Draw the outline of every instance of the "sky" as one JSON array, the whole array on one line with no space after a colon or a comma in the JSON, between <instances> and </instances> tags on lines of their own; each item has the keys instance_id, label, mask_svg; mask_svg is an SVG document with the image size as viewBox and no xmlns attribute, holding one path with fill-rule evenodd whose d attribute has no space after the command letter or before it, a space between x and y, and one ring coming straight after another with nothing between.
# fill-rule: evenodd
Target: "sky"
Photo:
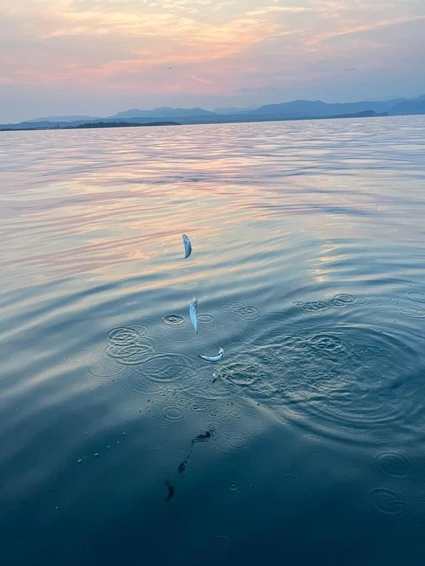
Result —
<instances>
[{"instance_id":1,"label":"sky","mask_svg":"<svg viewBox=\"0 0 425 566\"><path fill-rule=\"evenodd\" d=\"M381 100L396 97L414 97L425 93L425 0L0 0L0 122L14 122L38 117L73 115L108 116L132 108L148 109L160 106L217 108L230 106L245 107L302 99L336 102L363 100Z\"/></svg>"}]
</instances>

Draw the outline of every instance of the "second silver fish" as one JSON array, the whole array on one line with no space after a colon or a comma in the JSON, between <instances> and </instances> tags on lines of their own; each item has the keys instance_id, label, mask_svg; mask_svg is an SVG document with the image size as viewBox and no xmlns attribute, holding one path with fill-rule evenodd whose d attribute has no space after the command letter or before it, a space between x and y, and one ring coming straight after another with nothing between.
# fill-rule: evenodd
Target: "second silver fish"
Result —
<instances>
[{"instance_id":1,"label":"second silver fish","mask_svg":"<svg viewBox=\"0 0 425 566\"><path fill-rule=\"evenodd\" d=\"M198 330L197 315L196 311L198 303L198 300L194 297L190 304L189 310L190 318L196 334L198 333Z\"/></svg>"}]
</instances>

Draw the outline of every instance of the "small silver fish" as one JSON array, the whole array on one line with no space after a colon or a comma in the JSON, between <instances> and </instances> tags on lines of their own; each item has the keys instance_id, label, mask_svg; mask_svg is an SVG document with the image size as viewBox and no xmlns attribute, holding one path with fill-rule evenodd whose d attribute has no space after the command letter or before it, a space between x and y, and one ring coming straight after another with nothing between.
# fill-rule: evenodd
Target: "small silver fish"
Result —
<instances>
[{"instance_id":1,"label":"small silver fish","mask_svg":"<svg viewBox=\"0 0 425 566\"><path fill-rule=\"evenodd\" d=\"M223 357L224 352L223 348L219 347L219 352L217 356L212 356L212 357L200 355L198 356L204 360L211 362L215 362L220 361Z\"/></svg>"},{"instance_id":2,"label":"small silver fish","mask_svg":"<svg viewBox=\"0 0 425 566\"><path fill-rule=\"evenodd\" d=\"M184 233L182 237L185 251L185 254L184 259L185 259L191 255L192 251L191 243L187 235L185 234Z\"/></svg>"},{"instance_id":3,"label":"small silver fish","mask_svg":"<svg viewBox=\"0 0 425 566\"><path fill-rule=\"evenodd\" d=\"M198 330L197 317L196 311L198 303L198 300L194 297L190 304L189 311L191 321L195 331L195 334L198 334Z\"/></svg>"}]
</instances>

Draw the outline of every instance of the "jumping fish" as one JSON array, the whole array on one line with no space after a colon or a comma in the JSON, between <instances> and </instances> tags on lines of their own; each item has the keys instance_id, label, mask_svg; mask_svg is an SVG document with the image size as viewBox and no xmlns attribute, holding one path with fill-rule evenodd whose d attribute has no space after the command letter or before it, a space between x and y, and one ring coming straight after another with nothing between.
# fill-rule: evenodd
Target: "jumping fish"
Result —
<instances>
[{"instance_id":1,"label":"jumping fish","mask_svg":"<svg viewBox=\"0 0 425 566\"><path fill-rule=\"evenodd\" d=\"M184 259L185 259L191 255L192 251L191 243L187 235L185 234L184 233L182 237L185 251L185 254Z\"/></svg>"},{"instance_id":2,"label":"jumping fish","mask_svg":"<svg viewBox=\"0 0 425 566\"><path fill-rule=\"evenodd\" d=\"M199 357L207 361L211 362L215 362L220 361L223 357L224 352L223 348L219 347L219 352L217 356L213 356L211 357L207 356L199 355Z\"/></svg>"},{"instance_id":3,"label":"jumping fish","mask_svg":"<svg viewBox=\"0 0 425 566\"><path fill-rule=\"evenodd\" d=\"M196 312L197 307L198 303L198 300L194 297L190 304L189 310L190 318L196 334L198 333L197 315Z\"/></svg>"}]
</instances>

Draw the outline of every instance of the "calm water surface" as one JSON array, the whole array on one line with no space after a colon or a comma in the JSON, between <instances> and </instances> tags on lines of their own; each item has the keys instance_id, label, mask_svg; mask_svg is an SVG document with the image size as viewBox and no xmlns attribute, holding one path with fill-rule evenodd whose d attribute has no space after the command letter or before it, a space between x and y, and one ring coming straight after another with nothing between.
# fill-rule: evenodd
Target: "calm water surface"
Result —
<instances>
[{"instance_id":1,"label":"calm water surface","mask_svg":"<svg viewBox=\"0 0 425 566\"><path fill-rule=\"evenodd\" d=\"M0 549L2 566L159 565L326 565L366 566L425 563L425 117L398 118L127 129L1 133L0 142L0 306ZM196 338L187 311L193 296L198 298L199 333ZM192 238L193 256L183 261L182 232ZM226 352L217 365L202 361L197 354L216 356L219 346Z\"/></svg>"}]
</instances>

